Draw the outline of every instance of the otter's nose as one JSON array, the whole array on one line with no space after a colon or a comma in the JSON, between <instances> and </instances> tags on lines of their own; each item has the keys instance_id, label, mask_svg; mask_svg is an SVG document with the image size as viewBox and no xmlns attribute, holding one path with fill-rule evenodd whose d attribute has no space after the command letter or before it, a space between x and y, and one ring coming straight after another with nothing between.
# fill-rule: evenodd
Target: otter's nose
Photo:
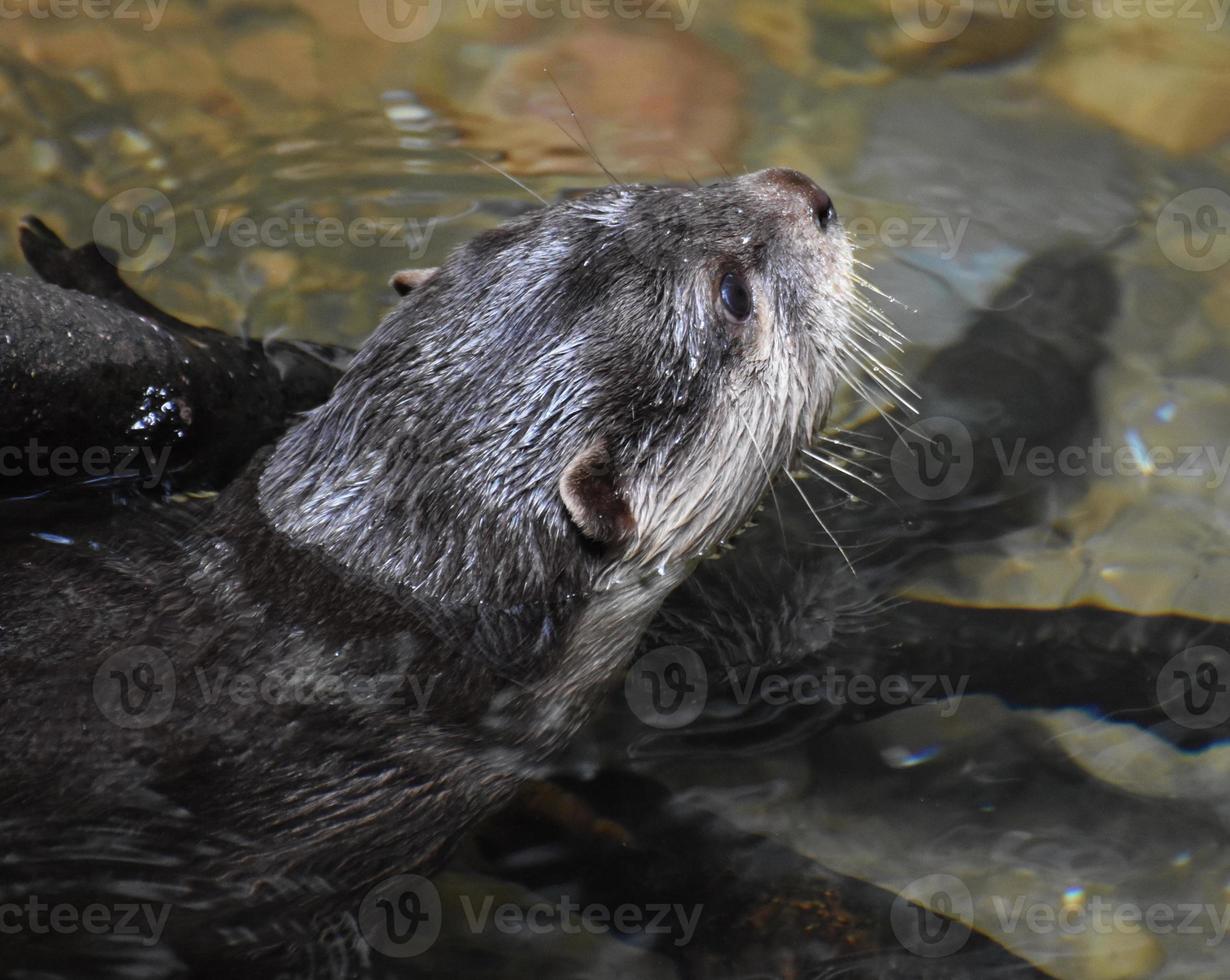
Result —
<instances>
[{"instance_id":1,"label":"otter's nose","mask_svg":"<svg viewBox=\"0 0 1230 980\"><path fill-rule=\"evenodd\" d=\"M829 195L810 178L796 170L780 168L764 170L761 176L763 180L789 193L802 195L816 223L822 230L826 230L837 218L836 210Z\"/></svg>"}]
</instances>

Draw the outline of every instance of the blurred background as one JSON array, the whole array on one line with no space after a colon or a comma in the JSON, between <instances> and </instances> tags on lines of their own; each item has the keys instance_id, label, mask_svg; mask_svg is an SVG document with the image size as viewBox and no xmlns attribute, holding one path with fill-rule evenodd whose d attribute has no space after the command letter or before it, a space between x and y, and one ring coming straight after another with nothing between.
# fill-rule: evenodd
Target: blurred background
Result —
<instances>
[{"instance_id":1,"label":"blurred background","mask_svg":"<svg viewBox=\"0 0 1230 980\"><path fill-rule=\"evenodd\" d=\"M1023 259L1049 246L1078 240L1114 255L1125 299L1095 384L1099 437L1143 462L1102 475L1039 524L923 569L906 594L955 604L1042 609L1077 606L1224 621L1230 592L1230 36L1226 0L948 0L447 0L113 0L0 0L0 270L23 270L14 232L21 216L35 212L74 245L95 237L119 249L129 283L182 318L237 331L358 344L396 299L386 281L399 268L436 265L459 242L538 202L610 181L691 182L777 165L802 169L830 192L887 313L910 342L900 361L907 376L957 333ZM930 866L909 867L902 854L941 853L979 888L1010 896L1032 889L1080 902L1093 879L1110 895L1183 896L1224 913L1230 900L1230 753L1223 745L1188 753L1137 739L1130 725L1108 725L1064 743L1075 722L1061 711L1025 718L996 703L964 716L959 732L934 717L881 720L880 738L915 743L998 737L1024 756L1063 748L1084 773L1074 786L1046 783L1026 837L960 835L961 816L897 813L900 784L831 783L821 810L728 812L849 873L895 888ZM1021 936L1008 930L998 938L1063 977L1230 977L1230 952L1210 935ZM1193 447L1189 465L1158 470L1147 449ZM1080 802L1094 783L1102 806Z\"/></svg>"}]
</instances>

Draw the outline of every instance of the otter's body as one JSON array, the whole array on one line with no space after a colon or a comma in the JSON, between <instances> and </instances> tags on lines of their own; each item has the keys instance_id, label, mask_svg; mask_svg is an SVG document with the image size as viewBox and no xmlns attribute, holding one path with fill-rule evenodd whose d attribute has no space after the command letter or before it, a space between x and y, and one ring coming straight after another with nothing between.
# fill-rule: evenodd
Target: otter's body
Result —
<instances>
[{"instance_id":1,"label":"otter's body","mask_svg":"<svg viewBox=\"0 0 1230 980\"><path fill-rule=\"evenodd\" d=\"M72 543L4 542L10 562L0 573L0 593L5 596L0 714L6 757L2 811L10 821L5 845L32 862L9 868L0 887L10 899L28 890L51 900L122 904L153 892L171 905L163 942L217 956L231 925L246 931L244 957L295 939L309 942L316 917L357 906L362 890L396 870L430 871L471 822L501 805L563 745L624 659L670 584L664 577L638 589L512 610L478 607L460 610L382 593L290 546L242 498L251 490L240 482L221 501L219 521L201 523L174 505L148 504L137 529L125 521L81 528ZM37 577L50 571L60 588L50 595Z\"/></svg>"},{"instance_id":2,"label":"otter's body","mask_svg":"<svg viewBox=\"0 0 1230 980\"><path fill-rule=\"evenodd\" d=\"M421 280L357 355L328 401L290 430L211 505L140 504L76 526L65 520L9 542L0 581L0 729L7 769L0 800L13 855L2 888L8 896L163 895L173 910L154 953L196 964L313 942L321 926L386 874L431 871L469 824L503 802L565 743L618 672L662 600L697 560L742 526L772 478L808 442L825 415L850 338L851 256L826 194L792 171L767 171L697 190L614 187L534 214L478 237ZM48 953L39 936L24 936L31 963Z\"/></svg>"}]
</instances>

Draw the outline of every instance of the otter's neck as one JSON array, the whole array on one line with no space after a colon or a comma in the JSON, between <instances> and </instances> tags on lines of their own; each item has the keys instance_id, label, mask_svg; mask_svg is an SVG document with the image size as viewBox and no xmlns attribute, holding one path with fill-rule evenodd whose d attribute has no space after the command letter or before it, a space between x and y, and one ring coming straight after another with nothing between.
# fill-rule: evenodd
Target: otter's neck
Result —
<instances>
[{"instance_id":1,"label":"otter's neck","mask_svg":"<svg viewBox=\"0 0 1230 980\"><path fill-rule=\"evenodd\" d=\"M514 604L440 602L400 590L385 590L293 542L262 513L256 489L273 460L256 459L251 470L226 489L210 534L227 543L216 566L211 565L210 593L236 603L235 614L259 607L261 622L274 631L286 626L296 631L293 657L311 649L328 650L330 670L365 676L387 672L389 651L413 651L405 666L418 677L431 679L434 695L425 709L428 719L462 730L483 732L482 743L494 753L491 772L513 763L520 776L524 767L546 762L579 728L627 660L667 594L680 584L685 570L639 577L592 593ZM253 655L281 665L288 649L275 642ZM514 748L517 754L500 762L499 753Z\"/></svg>"},{"instance_id":2,"label":"otter's neck","mask_svg":"<svg viewBox=\"0 0 1230 980\"><path fill-rule=\"evenodd\" d=\"M374 584L444 602L511 604L557 599L597 588L602 568L601 553L588 544L569 521L558 493L560 448L535 438L516 406L481 404L453 378L434 387L425 383L415 357L377 342L364 350L327 403L306 416L279 441L259 477L259 506L266 520L297 547L316 550L351 573Z\"/></svg>"}]
</instances>

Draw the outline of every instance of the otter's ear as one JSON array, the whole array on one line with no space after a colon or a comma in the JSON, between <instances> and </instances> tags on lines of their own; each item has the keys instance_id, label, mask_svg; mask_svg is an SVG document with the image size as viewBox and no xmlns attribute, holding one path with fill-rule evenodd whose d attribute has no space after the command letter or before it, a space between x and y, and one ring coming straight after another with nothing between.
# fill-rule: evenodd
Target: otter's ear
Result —
<instances>
[{"instance_id":1,"label":"otter's ear","mask_svg":"<svg viewBox=\"0 0 1230 980\"><path fill-rule=\"evenodd\" d=\"M573 522L586 537L600 544L611 545L627 539L635 529L635 519L618 489L609 452L605 440L601 439L576 455L569 463L560 478L559 487L562 500Z\"/></svg>"},{"instance_id":2,"label":"otter's ear","mask_svg":"<svg viewBox=\"0 0 1230 980\"><path fill-rule=\"evenodd\" d=\"M399 295L404 297L427 282L438 271L436 267L426 269L409 269L400 271L391 278L390 285Z\"/></svg>"}]
</instances>

